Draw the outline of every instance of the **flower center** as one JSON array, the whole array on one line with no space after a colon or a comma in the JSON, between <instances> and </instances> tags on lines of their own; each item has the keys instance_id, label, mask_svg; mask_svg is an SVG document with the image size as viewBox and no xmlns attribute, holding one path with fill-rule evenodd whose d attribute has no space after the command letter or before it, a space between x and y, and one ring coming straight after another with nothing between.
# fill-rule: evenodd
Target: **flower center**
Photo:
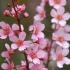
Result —
<instances>
[{"instance_id":1,"label":"flower center","mask_svg":"<svg viewBox=\"0 0 70 70\"><path fill-rule=\"evenodd\" d=\"M9 35L10 31L11 30L7 27L8 28L2 29L4 30L4 34L7 35Z\"/></svg>"},{"instance_id":2,"label":"flower center","mask_svg":"<svg viewBox=\"0 0 70 70\"><path fill-rule=\"evenodd\" d=\"M62 36L61 35L58 39L58 41L63 42L64 41L64 37Z\"/></svg>"},{"instance_id":3,"label":"flower center","mask_svg":"<svg viewBox=\"0 0 70 70\"><path fill-rule=\"evenodd\" d=\"M62 54L58 54L57 57L57 61L59 61L63 60L63 56L64 57Z\"/></svg>"},{"instance_id":4,"label":"flower center","mask_svg":"<svg viewBox=\"0 0 70 70\"><path fill-rule=\"evenodd\" d=\"M19 46L23 45L23 41L21 40L19 40L15 43Z\"/></svg>"},{"instance_id":5,"label":"flower center","mask_svg":"<svg viewBox=\"0 0 70 70\"><path fill-rule=\"evenodd\" d=\"M60 15L59 14L56 18L59 20L62 20L63 17Z\"/></svg>"},{"instance_id":6,"label":"flower center","mask_svg":"<svg viewBox=\"0 0 70 70\"><path fill-rule=\"evenodd\" d=\"M38 56L36 54L35 52L31 52L30 56L31 56L32 59Z\"/></svg>"},{"instance_id":7,"label":"flower center","mask_svg":"<svg viewBox=\"0 0 70 70\"><path fill-rule=\"evenodd\" d=\"M43 11L40 13L41 17L45 17L45 11Z\"/></svg>"},{"instance_id":8,"label":"flower center","mask_svg":"<svg viewBox=\"0 0 70 70\"><path fill-rule=\"evenodd\" d=\"M61 0L54 0L55 5L56 4L60 4Z\"/></svg>"}]
</instances>

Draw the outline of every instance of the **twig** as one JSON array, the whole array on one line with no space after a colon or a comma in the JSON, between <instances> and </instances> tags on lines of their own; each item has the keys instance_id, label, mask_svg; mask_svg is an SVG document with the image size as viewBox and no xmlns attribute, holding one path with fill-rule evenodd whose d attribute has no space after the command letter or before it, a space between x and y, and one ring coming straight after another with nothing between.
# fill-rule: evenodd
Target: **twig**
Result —
<instances>
[{"instance_id":1,"label":"twig","mask_svg":"<svg viewBox=\"0 0 70 70\"><path fill-rule=\"evenodd\" d=\"M16 11L15 4L14 0L12 0L12 4L16 14L15 19L16 17L17 23L19 25L19 29L21 32L21 29L20 20L18 16L18 12Z\"/></svg>"},{"instance_id":2,"label":"twig","mask_svg":"<svg viewBox=\"0 0 70 70\"><path fill-rule=\"evenodd\" d=\"M47 67L48 67L50 60L51 53L52 45L53 41L51 41L50 46L48 52L48 56Z\"/></svg>"},{"instance_id":3,"label":"twig","mask_svg":"<svg viewBox=\"0 0 70 70\"><path fill-rule=\"evenodd\" d=\"M15 18L16 16L17 24L19 25L19 29L21 32L21 29L20 20L18 16L18 12L16 10L15 6L15 2L16 1L12 0L12 4L16 14ZM26 64L27 70L29 70L29 63L27 57L27 55L24 51L25 61L26 59Z\"/></svg>"},{"instance_id":4,"label":"twig","mask_svg":"<svg viewBox=\"0 0 70 70\"><path fill-rule=\"evenodd\" d=\"M24 55L26 60L26 66L27 70L31 70L29 68L29 63L27 57L27 55L24 51Z\"/></svg>"}]
</instances>

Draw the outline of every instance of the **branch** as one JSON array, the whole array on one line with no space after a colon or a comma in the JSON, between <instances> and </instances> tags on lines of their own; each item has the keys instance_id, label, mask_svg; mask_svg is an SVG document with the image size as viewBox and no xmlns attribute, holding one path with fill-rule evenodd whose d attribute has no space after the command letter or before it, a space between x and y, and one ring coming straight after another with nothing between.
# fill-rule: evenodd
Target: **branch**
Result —
<instances>
[{"instance_id":1,"label":"branch","mask_svg":"<svg viewBox=\"0 0 70 70\"><path fill-rule=\"evenodd\" d=\"M15 1L13 0L12 0L12 4L16 14L15 19L16 17L17 23L19 25L19 29L21 32L20 20L18 16L18 13L15 8ZM25 61L26 59L26 64L27 70L29 70L29 63L27 57L27 55L24 51ZM17 3L18 2L16 2L16 3Z\"/></svg>"},{"instance_id":2,"label":"branch","mask_svg":"<svg viewBox=\"0 0 70 70\"><path fill-rule=\"evenodd\" d=\"M16 14L15 18L16 18L17 23L19 26L19 30L21 31L20 18L19 20L18 13L15 8L15 2L16 1L12 0L12 3L14 10Z\"/></svg>"},{"instance_id":3,"label":"branch","mask_svg":"<svg viewBox=\"0 0 70 70\"><path fill-rule=\"evenodd\" d=\"M52 47L52 45L53 41L51 41L48 52L48 56L47 67L48 67L50 60L51 53Z\"/></svg>"},{"instance_id":4,"label":"branch","mask_svg":"<svg viewBox=\"0 0 70 70\"><path fill-rule=\"evenodd\" d=\"M24 51L24 55L26 60L26 64L27 70L31 70L29 68L29 63L27 57L27 55Z\"/></svg>"}]
</instances>

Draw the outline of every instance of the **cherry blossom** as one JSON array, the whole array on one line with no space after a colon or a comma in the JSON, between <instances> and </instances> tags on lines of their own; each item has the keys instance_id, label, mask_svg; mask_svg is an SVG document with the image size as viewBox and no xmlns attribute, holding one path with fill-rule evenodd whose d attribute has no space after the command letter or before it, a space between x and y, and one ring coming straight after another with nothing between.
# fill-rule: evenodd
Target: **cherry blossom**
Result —
<instances>
[{"instance_id":1,"label":"cherry blossom","mask_svg":"<svg viewBox=\"0 0 70 70\"><path fill-rule=\"evenodd\" d=\"M9 44L6 43L5 46L7 50L8 51L3 51L1 54L2 57L10 59L13 54L14 54L14 50L11 48L10 48Z\"/></svg>"},{"instance_id":2,"label":"cherry blossom","mask_svg":"<svg viewBox=\"0 0 70 70\"><path fill-rule=\"evenodd\" d=\"M30 15L26 12L25 11L26 7L24 3L23 5L19 5L15 6L15 8L12 7L11 10L6 9L3 14L6 16L10 16L14 17L18 16L23 13L24 16L27 17ZM16 11L15 12L15 10L16 10ZM17 14L17 15L16 16L16 14Z\"/></svg>"},{"instance_id":3,"label":"cherry blossom","mask_svg":"<svg viewBox=\"0 0 70 70\"><path fill-rule=\"evenodd\" d=\"M69 49L65 49L57 48L57 51L56 52L52 52L53 54L52 55L52 59L55 60L56 60L57 64L57 65L59 68L63 68L64 63L65 64L69 65L70 63L70 59L67 57L66 57L69 53ZM57 54L54 54L55 53Z\"/></svg>"},{"instance_id":4,"label":"cherry blossom","mask_svg":"<svg viewBox=\"0 0 70 70\"><path fill-rule=\"evenodd\" d=\"M42 31L44 30L45 26L45 25L39 22L40 23L35 23L29 27L29 31L32 31L32 37L30 37L34 40L38 40L38 38L44 38L44 33Z\"/></svg>"},{"instance_id":5,"label":"cherry blossom","mask_svg":"<svg viewBox=\"0 0 70 70\"><path fill-rule=\"evenodd\" d=\"M65 48L69 48L70 45L68 44L70 43L66 42L70 40L68 39L70 34L69 34L65 32L64 32L62 28L59 29L59 30L54 33L53 34L53 40L56 40L56 43L62 47Z\"/></svg>"},{"instance_id":6,"label":"cherry blossom","mask_svg":"<svg viewBox=\"0 0 70 70\"><path fill-rule=\"evenodd\" d=\"M18 37L14 35L10 37L10 40L13 42L11 46L12 49L17 49L17 47L19 51L22 51L27 48L31 46L28 45L32 42L30 41L26 41L24 40L26 36L26 33L24 32L20 32L19 35L19 37Z\"/></svg>"},{"instance_id":7,"label":"cherry blossom","mask_svg":"<svg viewBox=\"0 0 70 70\"><path fill-rule=\"evenodd\" d=\"M42 64L35 64L33 65L31 70L49 70L42 65Z\"/></svg>"},{"instance_id":8,"label":"cherry blossom","mask_svg":"<svg viewBox=\"0 0 70 70\"><path fill-rule=\"evenodd\" d=\"M47 53L46 52L42 50L37 50L39 49L35 50L33 49L29 49L26 51L28 56L27 57L29 61L34 63L35 64L40 64L40 59L44 59L47 55ZM42 56L42 54L43 54L43 55Z\"/></svg>"},{"instance_id":9,"label":"cherry blossom","mask_svg":"<svg viewBox=\"0 0 70 70\"><path fill-rule=\"evenodd\" d=\"M26 35L25 28L24 30L24 25L21 24L21 13L24 17L28 17L29 15L26 11L26 5L24 4L21 5L17 4L17 0L12 0L12 6L9 7L9 9L4 9L6 10L2 13L6 16L10 16L15 18L17 22L17 23L14 22L11 26L7 23L3 21L1 22L0 23L0 39L8 39L10 41L10 45L7 43L5 43L5 47L6 49L1 54L2 57L5 58L5 62L1 64L1 68L4 70L47 70L49 69L50 61L55 61L57 65L57 67L62 68L63 68L64 64L69 65L70 63L70 58L67 57L69 53L69 49L70 45L69 43L70 39L70 25L67 24L67 20L69 20L70 18L70 13L66 12L65 13L65 9L64 7L66 4L67 3L66 0L41 0L41 2L36 8L36 13L33 18L34 20L33 19L33 24L30 25L28 30L31 32L31 38L27 33L27 37ZM45 8L48 1L49 3L49 5L52 6L52 11L51 9L50 14L51 18L52 16L51 23L54 23L51 26L53 30L52 30L50 34L51 34L51 37L49 38L46 36L45 35L46 32L43 32L46 26L43 22L43 21L46 17L46 13ZM24 60L22 59L20 62L20 64L15 64L15 61L14 63L12 58L15 57L11 55L15 55L13 54L18 52L22 53L19 55L23 54ZM47 25L50 23L46 23ZM50 28L49 29L50 31Z\"/></svg>"},{"instance_id":10,"label":"cherry blossom","mask_svg":"<svg viewBox=\"0 0 70 70\"><path fill-rule=\"evenodd\" d=\"M14 63L9 61L7 58L7 63L3 63L1 66L2 69L5 70L14 70Z\"/></svg>"},{"instance_id":11,"label":"cherry blossom","mask_svg":"<svg viewBox=\"0 0 70 70\"><path fill-rule=\"evenodd\" d=\"M38 40L36 41L34 41L33 45L36 44L37 45L39 49L43 49L46 48L47 44L48 44L48 40L44 38L38 38Z\"/></svg>"},{"instance_id":12,"label":"cherry blossom","mask_svg":"<svg viewBox=\"0 0 70 70\"><path fill-rule=\"evenodd\" d=\"M49 0L49 5L54 7L55 9L59 9L60 7L65 6L67 2L65 1L67 0Z\"/></svg>"},{"instance_id":13,"label":"cherry blossom","mask_svg":"<svg viewBox=\"0 0 70 70\"><path fill-rule=\"evenodd\" d=\"M13 69L14 65L12 64L3 63L1 66L3 68L1 69L8 70L6 69L11 70L15 70Z\"/></svg>"},{"instance_id":14,"label":"cherry blossom","mask_svg":"<svg viewBox=\"0 0 70 70\"><path fill-rule=\"evenodd\" d=\"M46 5L46 0L42 0L41 4L40 5L36 7L36 11L37 13L34 17L34 21L43 21L46 16L46 13L44 9L45 3Z\"/></svg>"},{"instance_id":15,"label":"cherry blossom","mask_svg":"<svg viewBox=\"0 0 70 70\"><path fill-rule=\"evenodd\" d=\"M9 36L13 35L13 32L9 24L8 24L4 22L0 22L0 37L1 39L5 39Z\"/></svg>"},{"instance_id":16,"label":"cherry blossom","mask_svg":"<svg viewBox=\"0 0 70 70\"><path fill-rule=\"evenodd\" d=\"M65 26L66 25L66 21L69 20L70 16L70 14L69 13L65 13L65 11L64 7L59 8L58 10L52 9L50 15L51 13L51 15L53 18L51 20L52 23L55 23L60 25L61 26Z\"/></svg>"}]
</instances>

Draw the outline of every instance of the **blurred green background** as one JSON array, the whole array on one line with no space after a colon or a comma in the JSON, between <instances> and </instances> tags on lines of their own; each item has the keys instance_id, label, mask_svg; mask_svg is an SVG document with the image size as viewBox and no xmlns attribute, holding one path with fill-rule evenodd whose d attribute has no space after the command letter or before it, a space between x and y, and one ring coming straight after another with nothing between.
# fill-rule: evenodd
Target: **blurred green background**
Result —
<instances>
[{"instance_id":1,"label":"blurred green background","mask_svg":"<svg viewBox=\"0 0 70 70\"><path fill-rule=\"evenodd\" d=\"M35 11L36 5L37 7L38 3L39 5L41 0L18 0L19 4L21 4L25 3L27 7L26 10L29 14L30 16L28 18L24 18L21 14L21 20L22 18L21 23L22 24L23 24L25 28L25 30L27 33L27 39L30 39L30 34L28 30L29 25L33 23L33 16L34 16L36 12ZM4 10L6 9L8 4L12 5L11 4L11 0L0 0L0 21L4 21L10 24L11 26L13 23L17 23L16 22L13 18L9 17L6 17L2 15ZM51 7L48 6L48 3L45 8L47 13L46 12L46 16L47 16L43 22L46 26L45 30L44 30L46 37L51 38L51 33L52 31L51 26L50 19L51 19L50 15L47 14L50 14ZM19 51L16 51L12 58L15 64L15 65L20 63L20 60L24 59L23 54L18 52ZM4 50L5 50L4 44L7 42L11 43L7 40L0 40L0 53ZM70 12L70 0L67 0L68 3L66 7L66 11ZM70 65L66 66L65 64L63 69L57 69L60 70L70 70ZM0 65L4 62L4 57L3 59L0 55ZM69 19L68 24L70 24L70 20ZM2 70L1 67L0 68L0 70ZM70 58L70 55L69 56ZM20 57L20 58L19 59L19 57ZM51 31L51 32L50 32L50 31Z\"/></svg>"}]
</instances>

